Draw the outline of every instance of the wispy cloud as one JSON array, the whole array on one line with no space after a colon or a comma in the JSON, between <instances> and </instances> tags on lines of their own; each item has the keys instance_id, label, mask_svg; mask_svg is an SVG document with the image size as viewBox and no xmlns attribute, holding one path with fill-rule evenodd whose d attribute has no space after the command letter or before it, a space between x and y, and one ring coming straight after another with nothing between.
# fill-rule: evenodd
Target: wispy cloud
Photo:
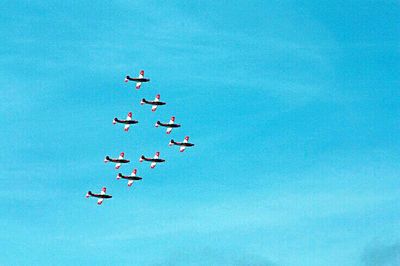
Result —
<instances>
[{"instance_id":1,"label":"wispy cloud","mask_svg":"<svg viewBox=\"0 0 400 266\"><path fill-rule=\"evenodd\" d=\"M180 251L175 251L166 258L159 260L155 261L153 265L229 265L242 266L246 265L259 266L278 266L267 258L252 254L248 254L242 251L234 250L220 250L213 248L209 247L205 247L197 250L194 252L198 255L194 256L191 254Z\"/></svg>"},{"instance_id":2,"label":"wispy cloud","mask_svg":"<svg viewBox=\"0 0 400 266\"><path fill-rule=\"evenodd\" d=\"M362 264L366 266L396 266L400 265L400 242L392 243L385 243L375 242L364 250L362 257Z\"/></svg>"}]
</instances>

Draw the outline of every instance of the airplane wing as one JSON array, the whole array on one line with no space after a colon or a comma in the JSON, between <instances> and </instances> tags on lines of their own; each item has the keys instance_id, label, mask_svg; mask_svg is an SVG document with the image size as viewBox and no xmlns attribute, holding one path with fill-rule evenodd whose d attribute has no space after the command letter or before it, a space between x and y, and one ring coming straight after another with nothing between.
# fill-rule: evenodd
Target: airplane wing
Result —
<instances>
[{"instance_id":1,"label":"airplane wing","mask_svg":"<svg viewBox=\"0 0 400 266\"><path fill-rule=\"evenodd\" d=\"M157 94L154 100L154 102L159 102L160 100L160 94ZM152 110L153 112L156 111L157 107L157 105L152 105Z\"/></svg>"},{"instance_id":2,"label":"airplane wing","mask_svg":"<svg viewBox=\"0 0 400 266\"><path fill-rule=\"evenodd\" d=\"M129 112L126 118L126 121L131 121L132 119L132 112ZM130 124L126 124L124 127L124 131L128 131L130 127Z\"/></svg>"},{"instance_id":3,"label":"airplane wing","mask_svg":"<svg viewBox=\"0 0 400 266\"><path fill-rule=\"evenodd\" d=\"M132 185L134 181L133 180L129 180L128 183L129 188L131 185L132 187Z\"/></svg>"},{"instance_id":4,"label":"airplane wing","mask_svg":"<svg viewBox=\"0 0 400 266\"><path fill-rule=\"evenodd\" d=\"M158 159L159 158L159 154L161 153L157 152L156 152L153 158L154 159ZM156 162L152 162L150 166L152 168L154 168L156 166Z\"/></svg>"},{"instance_id":5,"label":"airplane wing","mask_svg":"<svg viewBox=\"0 0 400 266\"><path fill-rule=\"evenodd\" d=\"M139 74L139 77L137 78L144 78L144 72L142 69ZM137 82L136 85L136 89L140 89L141 85L141 82Z\"/></svg>"},{"instance_id":6,"label":"airplane wing","mask_svg":"<svg viewBox=\"0 0 400 266\"><path fill-rule=\"evenodd\" d=\"M119 159L123 159L124 157L124 152L121 152L119 157L117 158ZM117 163L115 166L115 169L119 169L121 165L121 163Z\"/></svg>"},{"instance_id":7,"label":"airplane wing","mask_svg":"<svg viewBox=\"0 0 400 266\"><path fill-rule=\"evenodd\" d=\"M172 116L168 124L174 124L175 119L174 115L173 118ZM167 134L170 134L172 130L172 128L168 127L166 131Z\"/></svg>"},{"instance_id":8,"label":"airplane wing","mask_svg":"<svg viewBox=\"0 0 400 266\"><path fill-rule=\"evenodd\" d=\"M131 176L136 176L137 170L138 169L134 169L131 174Z\"/></svg>"},{"instance_id":9,"label":"airplane wing","mask_svg":"<svg viewBox=\"0 0 400 266\"><path fill-rule=\"evenodd\" d=\"M103 187L100 193L100 195L104 195L106 193L106 189L107 188Z\"/></svg>"},{"instance_id":10,"label":"airplane wing","mask_svg":"<svg viewBox=\"0 0 400 266\"><path fill-rule=\"evenodd\" d=\"M183 143L187 143L189 139L189 136L186 136L183 141ZM187 148L185 146L181 146L180 148L180 152L182 152Z\"/></svg>"},{"instance_id":11,"label":"airplane wing","mask_svg":"<svg viewBox=\"0 0 400 266\"><path fill-rule=\"evenodd\" d=\"M99 198L97 202L98 205L101 205L104 199L103 198Z\"/></svg>"}]
</instances>

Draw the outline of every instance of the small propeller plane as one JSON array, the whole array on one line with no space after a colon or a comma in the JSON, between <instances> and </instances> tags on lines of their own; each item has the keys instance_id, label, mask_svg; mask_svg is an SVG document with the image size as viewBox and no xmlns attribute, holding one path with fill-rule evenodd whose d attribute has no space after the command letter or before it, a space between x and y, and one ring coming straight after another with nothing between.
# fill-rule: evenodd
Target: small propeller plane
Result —
<instances>
[{"instance_id":1,"label":"small propeller plane","mask_svg":"<svg viewBox=\"0 0 400 266\"><path fill-rule=\"evenodd\" d=\"M111 158L108 156L105 157L104 161L105 163L109 162L116 163L115 168L115 169L119 169L121 165L122 164L131 162L129 160L125 159L124 158L124 152L121 152L119 157L117 159L113 158Z\"/></svg>"},{"instance_id":2,"label":"small propeller plane","mask_svg":"<svg viewBox=\"0 0 400 266\"><path fill-rule=\"evenodd\" d=\"M170 123L163 123L159 121L156 122L155 127L160 127L158 126L167 127L166 133L169 134L170 134L173 128L178 128L182 125L176 124L175 123L175 118L176 117L172 116L169 122Z\"/></svg>"},{"instance_id":3,"label":"small propeller plane","mask_svg":"<svg viewBox=\"0 0 400 266\"><path fill-rule=\"evenodd\" d=\"M152 105L152 111L155 112L158 106L167 104L165 102L161 102L160 99L160 94L157 94L154 100L155 101L149 101L144 98L142 99L140 103L141 105L146 104Z\"/></svg>"},{"instance_id":4,"label":"small propeller plane","mask_svg":"<svg viewBox=\"0 0 400 266\"><path fill-rule=\"evenodd\" d=\"M132 120L132 112L129 112L125 120L119 120L118 118L114 118L112 122L114 124L120 123L121 124L125 124L124 129L124 131L128 131L130 126L133 124L137 124L139 122L136 120Z\"/></svg>"},{"instance_id":5,"label":"small propeller plane","mask_svg":"<svg viewBox=\"0 0 400 266\"><path fill-rule=\"evenodd\" d=\"M164 159L159 159L160 152L156 152L153 158L147 158L143 155L141 156L139 161L141 162L146 161L151 162L151 163L150 167L153 168L155 167L157 163L161 163L166 161Z\"/></svg>"},{"instance_id":6,"label":"small propeller plane","mask_svg":"<svg viewBox=\"0 0 400 266\"><path fill-rule=\"evenodd\" d=\"M101 194L95 194L90 191L87 192L86 197L86 198L93 197L98 198L97 204L100 205L101 205L104 199L109 199L113 197L111 195L107 195L106 192L106 187L103 187L100 193Z\"/></svg>"},{"instance_id":7,"label":"small propeller plane","mask_svg":"<svg viewBox=\"0 0 400 266\"><path fill-rule=\"evenodd\" d=\"M133 78L128 75L126 76L125 81L125 82L132 81L136 82L136 89L140 89L142 83L147 82L148 82L151 80L147 78L144 78L144 70L141 70L139 76L134 78Z\"/></svg>"},{"instance_id":8,"label":"small propeller plane","mask_svg":"<svg viewBox=\"0 0 400 266\"><path fill-rule=\"evenodd\" d=\"M186 136L183 141L184 142L176 142L172 139L170 140L169 145L170 146L177 145L175 146L180 146L180 152L184 152L186 148L187 147L191 147L195 145L192 143L187 142L189 141L189 136Z\"/></svg>"},{"instance_id":9,"label":"small propeller plane","mask_svg":"<svg viewBox=\"0 0 400 266\"><path fill-rule=\"evenodd\" d=\"M139 180L140 180L143 178L136 175L137 171L137 169L134 169L131 174L130 176L125 176L120 173L118 173L117 178L118 179L126 179L128 180L128 184L127 184L129 187L132 186L133 182Z\"/></svg>"}]
</instances>

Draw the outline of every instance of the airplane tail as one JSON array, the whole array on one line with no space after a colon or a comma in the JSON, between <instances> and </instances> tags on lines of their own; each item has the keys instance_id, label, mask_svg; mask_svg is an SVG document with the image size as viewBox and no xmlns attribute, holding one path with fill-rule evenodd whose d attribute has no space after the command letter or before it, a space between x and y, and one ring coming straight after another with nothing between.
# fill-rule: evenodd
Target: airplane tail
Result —
<instances>
[{"instance_id":1,"label":"airplane tail","mask_svg":"<svg viewBox=\"0 0 400 266\"><path fill-rule=\"evenodd\" d=\"M158 127L160 125L160 121L157 121L155 125L155 127Z\"/></svg>"},{"instance_id":2,"label":"airplane tail","mask_svg":"<svg viewBox=\"0 0 400 266\"><path fill-rule=\"evenodd\" d=\"M104 160L104 163L107 163L110 159L109 155L108 157L107 155Z\"/></svg>"},{"instance_id":3,"label":"airplane tail","mask_svg":"<svg viewBox=\"0 0 400 266\"><path fill-rule=\"evenodd\" d=\"M145 158L143 154L140 158L139 162L143 162L143 161Z\"/></svg>"},{"instance_id":4,"label":"airplane tail","mask_svg":"<svg viewBox=\"0 0 400 266\"><path fill-rule=\"evenodd\" d=\"M112 122L114 124L118 123L117 122L117 118L114 118Z\"/></svg>"},{"instance_id":5,"label":"airplane tail","mask_svg":"<svg viewBox=\"0 0 400 266\"><path fill-rule=\"evenodd\" d=\"M140 103L142 105L144 105L145 101L145 99L143 98Z\"/></svg>"},{"instance_id":6,"label":"airplane tail","mask_svg":"<svg viewBox=\"0 0 400 266\"><path fill-rule=\"evenodd\" d=\"M128 75L126 76L124 81L127 82L129 81L130 76Z\"/></svg>"},{"instance_id":7,"label":"airplane tail","mask_svg":"<svg viewBox=\"0 0 400 266\"><path fill-rule=\"evenodd\" d=\"M173 139L171 139L168 145L171 146L175 143Z\"/></svg>"},{"instance_id":8,"label":"airplane tail","mask_svg":"<svg viewBox=\"0 0 400 266\"><path fill-rule=\"evenodd\" d=\"M122 176L122 174L120 173L118 173L116 179L120 179Z\"/></svg>"},{"instance_id":9,"label":"airplane tail","mask_svg":"<svg viewBox=\"0 0 400 266\"><path fill-rule=\"evenodd\" d=\"M85 197L88 198L92 195L92 192L90 191L88 191Z\"/></svg>"}]
</instances>

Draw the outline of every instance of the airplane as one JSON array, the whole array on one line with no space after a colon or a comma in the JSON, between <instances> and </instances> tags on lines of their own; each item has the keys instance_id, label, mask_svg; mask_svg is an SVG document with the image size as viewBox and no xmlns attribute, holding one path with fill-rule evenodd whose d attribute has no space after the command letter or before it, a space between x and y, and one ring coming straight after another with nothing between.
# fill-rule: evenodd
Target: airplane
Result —
<instances>
[{"instance_id":1,"label":"airplane","mask_svg":"<svg viewBox=\"0 0 400 266\"><path fill-rule=\"evenodd\" d=\"M170 123L163 123L159 121L156 122L155 127L161 126L163 127L167 127L166 133L169 134L170 134L173 128L177 128L181 126L182 125L176 124L174 123L175 119L175 118L176 117L172 116L170 121L168 122Z\"/></svg>"},{"instance_id":2,"label":"airplane","mask_svg":"<svg viewBox=\"0 0 400 266\"><path fill-rule=\"evenodd\" d=\"M159 159L160 152L156 152L153 158L147 158L144 156L143 155L141 156L139 161L141 162L146 161L151 162L151 163L150 167L153 168L155 167L157 163L161 163L166 161L164 159Z\"/></svg>"},{"instance_id":3,"label":"airplane","mask_svg":"<svg viewBox=\"0 0 400 266\"><path fill-rule=\"evenodd\" d=\"M124 81L126 82L131 81L135 81L136 83L136 89L140 89L142 83L144 82L148 82L151 80L147 78L144 78L144 70L141 70L139 76L140 77L137 77L133 78L128 75L126 77Z\"/></svg>"},{"instance_id":4,"label":"airplane","mask_svg":"<svg viewBox=\"0 0 400 266\"><path fill-rule=\"evenodd\" d=\"M189 136L187 136L185 137L183 142L175 142L172 138L170 142L169 141L169 146L174 146L172 145L180 146L180 152L185 152L183 151L187 148L185 147L191 147L195 145L192 143L187 142L189 141Z\"/></svg>"},{"instance_id":5,"label":"airplane","mask_svg":"<svg viewBox=\"0 0 400 266\"><path fill-rule=\"evenodd\" d=\"M160 99L160 94L157 94L154 100L155 101L149 101L143 98L140 103L141 105L145 104L149 104L152 105L152 111L155 112L158 106L167 104L165 102L161 102Z\"/></svg>"},{"instance_id":6,"label":"airplane","mask_svg":"<svg viewBox=\"0 0 400 266\"><path fill-rule=\"evenodd\" d=\"M86 198L93 197L98 198L97 204L100 205L101 205L104 199L109 199L113 197L111 195L107 195L106 192L106 187L103 187L100 193L101 194L95 194L90 191L87 192L86 197Z\"/></svg>"},{"instance_id":7,"label":"airplane","mask_svg":"<svg viewBox=\"0 0 400 266\"><path fill-rule=\"evenodd\" d=\"M128 185L129 187L132 186L133 182L139 180L140 180L143 178L136 175L137 171L137 169L134 169L131 174L130 176L125 176L120 173L118 173L117 178L118 179L122 179L120 178L127 179L128 181Z\"/></svg>"},{"instance_id":8,"label":"airplane","mask_svg":"<svg viewBox=\"0 0 400 266\"><path fill-rule=\"evenodd\" d=\"M137 120L132 120L132 112L129 112L125 120L119 120L118 118L114 118L112 122L113 124L122 123L120 124L125 124L124 129L124 131L128 131L130 126L130 125L135 124L139 123L138 122Z\"/></svg>"},{"instance_id":9,"label":"airplane","mask_svg":"<svg viewBox=\"0 0 400 266\"><path fill-rule=\"evenodd\" d=\"M110 156L106 156L104 160L105 163L110 162L116 163L115 168L115 169L119 169L121 165L121 164L125 163L129 163L130 161L126 159L124 159L124 152L121 152L119 158L116 159L112 158L108 157Z\"/></svg>"}]
</instances>

